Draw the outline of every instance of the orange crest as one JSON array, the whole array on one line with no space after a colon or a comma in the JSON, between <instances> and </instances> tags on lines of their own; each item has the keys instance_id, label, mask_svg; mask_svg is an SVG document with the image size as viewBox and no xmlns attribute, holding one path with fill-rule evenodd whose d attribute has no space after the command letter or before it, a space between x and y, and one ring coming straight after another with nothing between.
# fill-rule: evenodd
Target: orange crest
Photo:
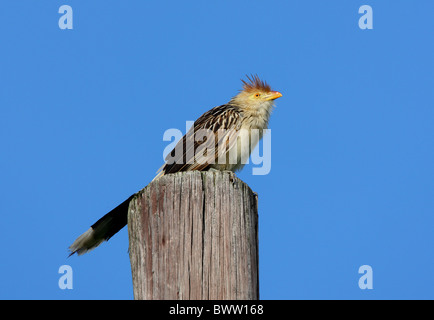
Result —
<instances>
[{"instance_id":1,"label":"orange crest","mask_svg":"<svg viewBox=\"0 0 434 320\"><path fill-rule=\"evenodd\" d=\"M271 87L266 82L261 80L257 75L251 75L250 77L246 75L248 82L244 80L240 80L243 82L243 90L247 92L260 91L269 92L271 91Z\"/></svg>"}]
</instances>

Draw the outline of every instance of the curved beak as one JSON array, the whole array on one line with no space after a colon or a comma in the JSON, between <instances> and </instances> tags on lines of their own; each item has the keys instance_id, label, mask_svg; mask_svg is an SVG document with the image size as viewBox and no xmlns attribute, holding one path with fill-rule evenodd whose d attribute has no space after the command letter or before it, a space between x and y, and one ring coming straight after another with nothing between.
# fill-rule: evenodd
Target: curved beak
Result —
<instances>
[{"instance_id":1,"label":"curved beak","mask_svg":"<svg viewBox=\"0 0 434 320\"><path fill-rule=\"evenodd\" d=\"M271 91L266 99L267 100L274 100L283 96L282 95L280 92L276 91Z\"/></svg>"}]
</instances>

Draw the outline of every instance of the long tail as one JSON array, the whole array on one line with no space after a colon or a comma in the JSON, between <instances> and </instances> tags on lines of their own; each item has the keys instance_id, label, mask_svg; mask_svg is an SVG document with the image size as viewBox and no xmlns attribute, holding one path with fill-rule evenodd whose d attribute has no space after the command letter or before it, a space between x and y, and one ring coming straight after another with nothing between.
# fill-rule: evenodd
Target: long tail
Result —
<instances>
[{"instance_id":1,"label":"long tail","mask_svg":"<svg viewBox=\"0 0 434 320\"><path fill-rule=\"evenodd\" d=\"M128 208L130 202L135 194L133 194L122 203L101 218L95 223L84 233L77 238L69 248L70 252L70 256L76 253L81 255L99 246L103 241L107 241L127 224Z\"/></svg>"}]
</instances>

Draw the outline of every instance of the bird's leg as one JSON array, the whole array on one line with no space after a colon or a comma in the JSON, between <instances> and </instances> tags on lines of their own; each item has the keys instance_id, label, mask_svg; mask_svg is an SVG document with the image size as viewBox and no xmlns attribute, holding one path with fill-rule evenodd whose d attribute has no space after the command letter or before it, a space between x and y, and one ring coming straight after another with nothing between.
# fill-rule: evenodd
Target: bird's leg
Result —
<instances>
[{"instance_id":1,"label":"bird's leg","mask_svg":"<svg viewBox=\"0 0 434 320\"><path fill-rule=\"evenodd\" d=\"M212 172L217 173L222 171L214 168L209 168L208 171L210 172Z\"/></svg>"},{"instance_id":2,"label":"bird's leg","mask_svg":"<svg viewBox=\"0 0 434 320\"><path fill-rule=\"evenodd\" d=\"M234 172L230 170L220 170L213 168L209 168L208 170L209 172L220 173L220 172L226 174L224 173L228 173L230 177L230 181L233 182L234 182L234 180L236 176Z\"/></svg>"},{"instance_id":3,"label":"bird's leg","mask_svg":"<svg viewBox=\"0 0 434 320\"><path fill-rule=\"evenodd\" d=\"M227 170L225 170L221 172L228 174L229 174L229 180L233 183L236 177L235 173L233 171Z\"/></svg>"}]
</instances>

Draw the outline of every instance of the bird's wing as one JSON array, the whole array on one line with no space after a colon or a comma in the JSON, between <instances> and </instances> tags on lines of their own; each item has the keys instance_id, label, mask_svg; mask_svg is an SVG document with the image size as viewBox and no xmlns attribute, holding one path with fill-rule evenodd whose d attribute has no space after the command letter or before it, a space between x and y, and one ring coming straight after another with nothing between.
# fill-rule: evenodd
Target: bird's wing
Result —
<instances>
[{"instance_id":1,"label":"bird's wing","mask_svg":"<svg viewBox=\"0 0 434 320\"><path fill-rule=\"evenodd\" d=\"M241 125L242 112L238 107L230 105L221 105L210 110L196 120L192 128L183 137L165 159L166 163L158 170L162 172L158 175L183 171L202 170L207 170L211 164L219 162L219 157L226 156L227 151L231 149L236 143Z\"/></svg>"}]
</instances>

